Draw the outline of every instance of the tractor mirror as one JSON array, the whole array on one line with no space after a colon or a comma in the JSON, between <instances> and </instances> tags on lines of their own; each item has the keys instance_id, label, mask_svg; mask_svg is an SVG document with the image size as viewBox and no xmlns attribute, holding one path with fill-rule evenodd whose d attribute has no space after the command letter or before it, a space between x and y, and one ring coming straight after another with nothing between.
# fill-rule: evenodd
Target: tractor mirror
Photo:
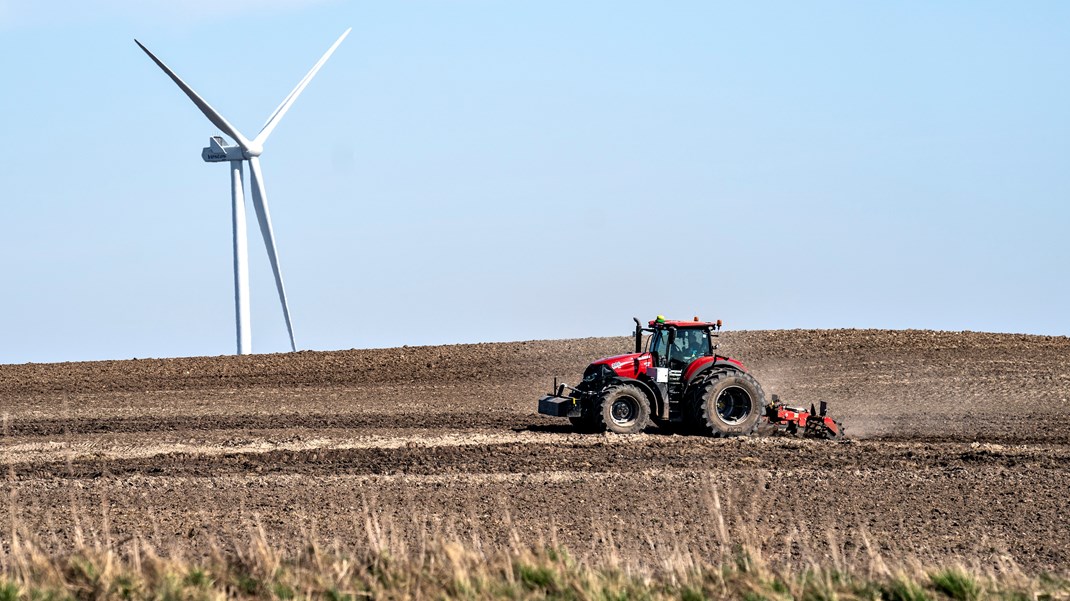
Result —
<instances>
[{"instance_id":1,"label":"tractor mirror","mask_svg":"<svg viewBox=\"0 0 1070 601\"><path fill-rule=\"evenodd\" d=\"M675 341L676 337L676 330L673 328L669 328L668 333L667 343L670 347Z\"/></svg>"}]
</instances>

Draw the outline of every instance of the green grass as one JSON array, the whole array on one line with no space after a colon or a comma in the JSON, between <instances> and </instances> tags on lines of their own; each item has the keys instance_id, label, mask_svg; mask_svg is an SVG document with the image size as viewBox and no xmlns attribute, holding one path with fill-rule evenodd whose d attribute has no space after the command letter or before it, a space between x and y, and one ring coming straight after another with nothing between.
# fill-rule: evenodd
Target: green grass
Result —
<instances>
[{"instance_id":1,"label":"green grass","mask_svg":"<svg viewBox=\"0 0 1070 601\"><path fill-rule=\"evenodd\" d=\"M983 588L975 579L961 570L950 569L938 571L930 575L931 584L937 591L956 601L976 601L982 596Z\"/></svg>"},{"instance_id":2,"label":"green grass","mask_svg":"<svg viewBox=\"0 0 1070 601\"><path fill-rule=\"evenodd\" d=\"M11 582L5 582L0 585L0 601L15 601L20 598L18 586Z\"/></svg>"},{"instance_id":3,"label":"green grass","mask_svg":"<svg viewBox=\"0 0 1070 601\"><path fill-rule=\"evenodd\" d=\"M909 579L903 578L896 578L880 586L881 598L890 601L930 601L931 597L929 592L919 584Z\"/></svg>"}]
</instances>

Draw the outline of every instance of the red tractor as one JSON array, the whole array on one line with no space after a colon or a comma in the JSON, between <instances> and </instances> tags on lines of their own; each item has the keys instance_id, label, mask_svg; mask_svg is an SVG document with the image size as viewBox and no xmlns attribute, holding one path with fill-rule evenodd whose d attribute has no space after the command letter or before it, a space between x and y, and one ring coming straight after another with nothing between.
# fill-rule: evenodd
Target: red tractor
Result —
<instances>
[{"instance_id":1,"label":"red tractor","mask_svg":"<svg viewBox=\"0 0 1070 601\"><path fill-rule=\"evenodd\" d=\"M625 434L641 432L653 421L661 425L677 424L697 429L716 436L737 436L751 434L763 423L792 434L834 439L843 437L843 426L825 415L825 403L821 403L820 412L781 405L774 394L772 403L768 403L760 385L738 360L716 354L716 339L722 322L672 321L659 316L644 328L636 318L634 353L605 358L594 362L585 370L582 381L575 387L555 383L553 392L539 400L539 413L557 417L567 417L577 430L590 432L605 430Z\"/></svg>"}]
</instances>

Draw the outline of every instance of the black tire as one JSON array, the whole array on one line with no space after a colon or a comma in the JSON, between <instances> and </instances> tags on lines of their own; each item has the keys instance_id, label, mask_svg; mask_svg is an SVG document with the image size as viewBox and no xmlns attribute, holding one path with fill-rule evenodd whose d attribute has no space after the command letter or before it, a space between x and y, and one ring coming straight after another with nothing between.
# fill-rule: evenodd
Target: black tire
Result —
<instances>
[{"instance_id":1,"label":"black tire","mask_svg":"<svg viewBox=\"0 0 1070 601\"><path fill-rule=\"evenodd\" d=\"M621 434L641 433L650 424L650 404L647 397L640 388L629 384L614 384L605 389L601 397L598 407L597 417L602 427L609 431Z\"/></svg>"},{"instance_id":2,"label":"black tire","mask_svg":"<svg viewBox=\"0 0 1070 601\"><path fill-rule=\"evenodd\" d=\"M748 435L756 429L765 410L766 400L764 393L757 381L749 374L733 369L720 369L711 373L701 381L693 383L689 392L691 413L690 420L704 433L720 437L727 437Z\"/></svg>"}]
</instances>

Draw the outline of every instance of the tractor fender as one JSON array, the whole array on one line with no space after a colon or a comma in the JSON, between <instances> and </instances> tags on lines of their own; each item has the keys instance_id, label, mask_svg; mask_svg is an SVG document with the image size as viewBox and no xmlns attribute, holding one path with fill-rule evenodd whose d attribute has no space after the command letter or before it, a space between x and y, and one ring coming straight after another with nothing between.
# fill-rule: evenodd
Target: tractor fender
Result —
<instances>
[{"instance_id":1,"label":"tractor fender","mask_svg":"<svg viewBox=\"0 0 1070 601\"><path fill-rule=\"evenodd\" d=\"M651 405L651 414L655 416L662 415L665 404L657 387L640 379L621 377L608 378L607 383L611 383L630 384L639 387L647 397Z\"/></svg>"},{"instance_id":2,"label":"tractor fender","mask_svg":"<svg viewBox=\"0 0 1070 601\"><path fill-rule=\"evenodd\" d=\"M692 362L686 371L685 380L688 386L698 379L702 378L714 370L724 368L730 368L744 373L748 373L748 371L741 362L727 357L723 357L717 356L704 360L700 359Z\"/></svg>"}]
</instances>

